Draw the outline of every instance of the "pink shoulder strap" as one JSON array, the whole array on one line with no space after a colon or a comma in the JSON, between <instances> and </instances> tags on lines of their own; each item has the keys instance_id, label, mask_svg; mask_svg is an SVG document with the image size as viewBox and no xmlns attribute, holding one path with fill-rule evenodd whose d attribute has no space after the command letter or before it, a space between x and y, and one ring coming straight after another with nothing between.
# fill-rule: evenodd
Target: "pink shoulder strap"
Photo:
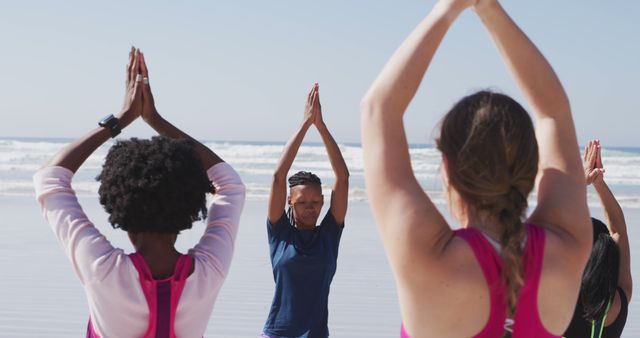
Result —
<instances>
[{"instance_id":1,"label":"pink shoulder strap","mask_svg":"<svg viewBox=\"0 0 640 338\"><path fill-rule=\"evenodd\" d=\"M524 284L520 291L513 326L514 337L523 338L557 338L546 330L542 324L538 313L537 298L539 283L541 275L544 255L545 235L543 228L533 225L527 224L527 240L523 256ZM490 290L491 312L486 326L475 338L501 337L504 332L506 315L505 294L505 286L501 278L502 258L480 231L474 227L455 230L455 235L464 239L473 251L476 259L482 270ZM401 330L401 338L409 337L402 325Z\"/></svg>"},{"instance_id":2,"label":"pink shoulder strap","mask_svg":"<svg viewBox=\"0 0 640 338\"><path fill-rule=\"evenodd\" d=\"M520 290L518 300L518 306L514 318L514 332L518 332L518 337L526 338L533 337L539 337L544 338L557 337L546 330L543 325L539 315L537 299L540 280L543 264L545 244L545 233L543 228L532 224L527 224L527 230L528 238L523 257L524 271L524 282L523 286Z\"/></svg>"},{"instance_id":3,"label":"pink shoulder strap","mask_svg":"<svg viewBox=\"0 0 640 338\"><path fill-rule=\"evenodd\" d=\"M506 308L504 304L505 294L505 285L501 278L502 258L479 230L475 228L463 228L455 231L455 235L464 239L471 248L479 265L484 274L489 289L490 301L490 313L487 323L483 329L476 337L501 337L503 330L504 320L506 317Z\"/></svg>"},{"instance_id":4,"label":"pink shoulder strap","mask_svg":"<svg viewBox=\"0 0 640 338\"><path fill-rule=\"evenodd\" d=\"M194 260L188 255L182 255L177 262L174 273L171 277L161 280L155 280L143 257L138 253L134 253L129 255L140 276L139 280L149 308L149 322L147 331L143 338L166 337L175 338L174 325L177 306L192 265ZM170 291L170 299L169 310L164 303L159 304L158 286L164 284L168 284ZM168 332L165 332L156 334L156 330L159 324L166 324L158 321L158 313L167 312L168 310L169 318Z\"/></svg>"}]
</instances>

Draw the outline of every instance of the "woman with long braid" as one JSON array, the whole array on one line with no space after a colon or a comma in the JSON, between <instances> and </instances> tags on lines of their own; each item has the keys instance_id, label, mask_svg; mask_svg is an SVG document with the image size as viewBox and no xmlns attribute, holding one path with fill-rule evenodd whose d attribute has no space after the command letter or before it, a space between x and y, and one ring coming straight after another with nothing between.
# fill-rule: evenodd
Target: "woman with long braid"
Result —
<instances>
[{"instance_id":1,"label":"woman with long braid","mask_svg":"<svg viewBox=\"0 0 640 338\"><path fill-rule=\"evenodd\" d=\"M362 100L362 141L367 191L385 248L395 275L404 327L401 332L402 337L558 337L564 332L571 318L580 287L580 279L591 248L591 228L586 200L585 181L569 101L559 80L542 54L511 19L496 0L440 0L392 56ZM483 91L462 98L443 118L436 144L442 155L442 177L450 211L463 228L454 231L418 183L412 169L402 117L416 92L433 56L449 27L462 12L472 6L496 44L507 66L535 113L536 127L522 106L506 95ZM537 205L528 219L524 221L528 197L539 173Z\"/></svg>"},{"instance_id":2,"label":"woman with long braid","mask_svg":"<svg viewBox=\"0 0 640 338\"><path fill-rule=\"evenodd\" d=\"M348 184L349 173L339 148L323 121L319 97L319 88L316 82L308 95L302 124L286 145L275 170L269 201L267 228L273 274L276 287L269 315L263 330L262 337L327 337L329 333L327 324L328 320L328 299L330 284L335 273L339 245L348 203ZM314 124L321 136L335 175L335 182L332 189L330 207L320 225L316 226L324 201L320 179L312 173L301 171L289 178L289 197L286 190L286 177L307 131ZM288 212L284 211L285 203L288 207Z\"/></svg>"}]
</instances>

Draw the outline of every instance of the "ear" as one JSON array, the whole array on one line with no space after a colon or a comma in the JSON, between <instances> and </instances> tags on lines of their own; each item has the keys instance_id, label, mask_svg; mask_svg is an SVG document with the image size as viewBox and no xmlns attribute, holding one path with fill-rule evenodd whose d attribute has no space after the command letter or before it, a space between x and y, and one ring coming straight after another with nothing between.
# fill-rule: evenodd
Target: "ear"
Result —
<instances>
[{"instance_id":1,"label":"ear","mask_svg":"<svg viewBox=\"0 0 640 338\"><path fill-rule=\"evenodd\" d=\"M291 207L292 207L291 196L292 195L288 195L287 198L287 204Z\"/></svg>"}]
</instances>

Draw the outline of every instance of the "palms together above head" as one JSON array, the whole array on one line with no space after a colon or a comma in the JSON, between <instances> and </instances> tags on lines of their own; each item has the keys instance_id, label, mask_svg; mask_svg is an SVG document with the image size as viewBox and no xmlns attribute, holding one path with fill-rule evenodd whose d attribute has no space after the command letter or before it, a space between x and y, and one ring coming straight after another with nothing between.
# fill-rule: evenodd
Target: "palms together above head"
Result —
<instances>
[{"instance_id":1,"label":"palms together above head","mask_svg":"<svg viewBox=\"0 0 640 338\"><path fill-rule=\"evenodd\" d=\"M585 172L585 176L587 185L597 182L602 181L604 174L604 169L602 164L601 155L601 148L599 140L590 140L585 147L583 159L583 163Z\"/></svg>"},{"instance_id":2,"label":"palms together above head","mask_svg":"<svg viewBox=\"0 0 640 338\"><path fill-rule=\"evenodd\" d=\"M150 88L149 79L148 69L145 58L143 53L141 51L139 61L139 65L142 78L144 85L142 91L142 102L143 100L141 116L145 121L149 121L159 115L156 109L154 100L153 95Z\"/></svg>"},{"instance_id":3,"label":"palms together above head","mask_svg":"<svg viewBox=\"0 0 640 338\"><path fill-rule=\"evenodd\" d=\"M122 111L123 114L128 114L132 115L134 119L141 115L142 103L142 96L139 76L140 72L139 64L140 56L140 51L132 46L129 55L129 60L126 69L125 93Z\"/></svg>"},{"instance_id":4,"label":"palms together above head","mask_svg":"<svg viewBox=\"0 0 640 338\"><path fill-rule=\"evenodd\" d=\"M304 112L304 118L303 122L308 125L317 124L317 120L322 121L321 114L321 110L319 100L318 85L316 82L309 92Z\"/></svg>"},{"instance_id":5,"label":"palms together above head","mask_svg":"<svg viewBox=\"0 0 640 338\"><path fill-rule=\"evenodd\" d=\"M316 127L323 123L322 115L322 111L320 102L319 93L319 87L318 83L315 83L314 86L315 90L316 98L313 103L313 108L315 111L315 118L313 122Z\"/></svg>"}]
</instances>

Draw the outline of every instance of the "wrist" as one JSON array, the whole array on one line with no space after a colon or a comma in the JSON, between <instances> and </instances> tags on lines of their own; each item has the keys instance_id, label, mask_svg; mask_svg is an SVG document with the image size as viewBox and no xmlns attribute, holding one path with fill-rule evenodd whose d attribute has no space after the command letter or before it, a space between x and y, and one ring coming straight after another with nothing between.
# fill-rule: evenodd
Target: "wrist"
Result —
<instances>
[{"instance_id":1,"label":"wrist","mask_svg":"<svg viewBox=\"0 0 640 338\"><path fill-rule=\"evenodd\" d=\"M99 120L98 124L100 128L109 133L112 138L114 138L120 134L123 127L123 123L120 116L117 117L112 114L110 114Z\"/></svg>"},{"instance_id":2,"label":"wrist","mask_svg":"<svg viewBox=\"0 0 640 338\"><path fill-rule=\"evenodd\" d=\"M313 121L311 120L304 120L301 125L301 129L305 129L305 130L309 128L312 124L313 126Z\"/></svg>"},{"instance_id":3,"label":"wrist","mask_svg":"<svg viewBox=\"0 0 640 338\"><path fill-rule=\"evenodd\" d=\"M123 129L133 122L137 117L131 110L122 110L115 116L117 117L119 121L118 125L120 129Z\"/></svg>"},{"instance_id":4,"label":"wrist","mask_svg":"<svg viewBox=\"0 0 640 338\"><path fill-rule=\"evenodd\" d=\"M151 124L156 123L162 120L162 118L160 114L154 108L154 111L152 113L148 114L143 114L142 117L145 122L151 125Z\"/></svg>"},{"instance_id":5,"label":"wrist","mask_svg":"<svg viewBox=\"0 0 640 338\"><path fill-rule=\"evenodd\" d=\"M490 17L495 14L500 12L503 9L498 1L485 1L487 2L479 6L473 6L474 10L484 23L486 20L490 20Z\"/></svg>"},{"instance_id":6,"label":"wrist","mask_svg":"<svg viewBox=\"0 0 640 338\"><path fill-rule=\"evenodd\" d=\"M597 191L601 191L606 188L606 183L601 179L602 180L597 180L593 182L592 183L592 184L596 190Z\"/></svg>"},{"instance_id":7,"label":"wrist","mask_svg":"<svg viewBox=\"0 0 640 338\"><path fill-rule=\"evenodd\" d=\"M439 1L433 6L433 12L436 12L443 16L448 18L452 20L454 19L468 7L457 3L451 3Z\"/></svg>"}]
</instances>

